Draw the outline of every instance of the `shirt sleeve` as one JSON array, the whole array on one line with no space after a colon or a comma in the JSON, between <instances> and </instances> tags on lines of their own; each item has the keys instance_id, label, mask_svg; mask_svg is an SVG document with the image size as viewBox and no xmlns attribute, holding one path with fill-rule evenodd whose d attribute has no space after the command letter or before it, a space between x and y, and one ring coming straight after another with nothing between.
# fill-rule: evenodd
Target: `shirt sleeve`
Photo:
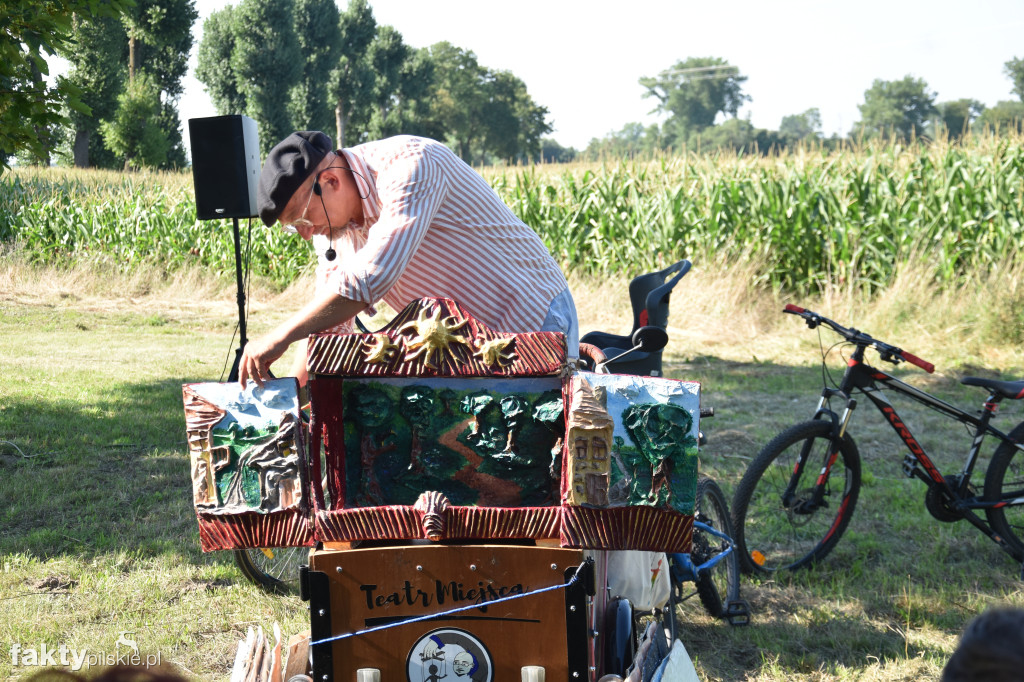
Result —
<instances>
[{"instance_id":1,"label":"shirt sleeve","mask_svg":"<svg viewBox=\"0 0 1024 682\"><path fill-rule=\"evenodd\" d=\"M340 268L331 274L331 288L347 298L371 304L381 299L396 284L424 238L448 192L448 184L438 164L426 152L413 157L399 157L377 172L377 189L381 211L379 219L369 230L366 243Z\"/></svg>"}]
</instances>

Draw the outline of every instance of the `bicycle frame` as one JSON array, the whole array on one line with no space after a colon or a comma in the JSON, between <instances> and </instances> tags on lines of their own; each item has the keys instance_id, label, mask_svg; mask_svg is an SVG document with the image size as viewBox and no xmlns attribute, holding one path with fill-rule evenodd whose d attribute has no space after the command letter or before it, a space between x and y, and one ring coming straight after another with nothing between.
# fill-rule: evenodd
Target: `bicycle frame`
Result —
<instances>
[{"instance_id":1,"label":"bicycle frame","mask_svg":"<svg viewBox=\"0 0 1024 682\"><path fill-rule=\"evenodd\" d=\"M825 388L814 415L815 419L829 418L833 424L833 439L843 438L857 401L851 397L856 392L863 393L882 414L909 450L903 461L903 472L908 478L917 477L943 497L955 511L1012 555L1010 548L988 523L971 510L1024 504L1024 490L1017 492L1009 499L986 501L969 493L969 485L985 435L991 435L1020 449L1006 434L989 424L1003 397L992 392L984 403L980 416L968 413L902 381L890 374L864 363L864 353L869 344L857 343L838 388ZM974 435L968 455L958 476L949 479L942 473L904 422L883 391L882 386L946 416L973 427ZM825 492L824 483L839 454L835 446L818 478L812 499L803 503L810 512L821 504ZM800 458L784 497L791 499L806 464L807 452L806 448ZM837 397L846 403L841 415L829 408L829 400Z\"/></svg>"}]
</instances>

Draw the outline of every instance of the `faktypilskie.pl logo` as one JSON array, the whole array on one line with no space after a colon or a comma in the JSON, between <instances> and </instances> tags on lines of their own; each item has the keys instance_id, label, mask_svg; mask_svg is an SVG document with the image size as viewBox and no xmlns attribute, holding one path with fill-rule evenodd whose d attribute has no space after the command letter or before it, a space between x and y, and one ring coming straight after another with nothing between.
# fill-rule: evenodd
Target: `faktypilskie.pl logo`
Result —
<instances>
[{"instance_id":1,"label":"faktypilskie.pl logo","mask_svg":"<svg viewBox=\"0 0 1024 682\"><path fill-rule=\"evenodd\" d=\"M123 630L115 642L113 652L94 652L84 648L73 647L63 643L53 647L45 642L29 645L25 645L16 642L11 645L9 651L11 664L15 667L65 667L77 672L84 668L118 666L153 667L161 665L161 653L141 655L133 633Z\"/></svg>"}]
</instances>

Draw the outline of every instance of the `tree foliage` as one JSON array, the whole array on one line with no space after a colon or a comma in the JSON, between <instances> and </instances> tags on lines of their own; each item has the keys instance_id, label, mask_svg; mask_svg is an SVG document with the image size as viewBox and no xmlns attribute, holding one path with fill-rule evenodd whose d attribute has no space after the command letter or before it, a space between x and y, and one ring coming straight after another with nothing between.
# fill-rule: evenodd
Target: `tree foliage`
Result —
<instances>
[{"instance_id":1,"label":"tree foliage","mask_svg":"<svg viewBox=\"0 0 1024 682\"><path fill-rule=\"evenodd\" d=\"M161 128L158 114L160 110L160 89L154 77L141 71L128 83L126 89L117 97L118 106L112 118L99 124L107 145L114 153L124 160L126 170L158 166L165 161L170 144L166 131Z\"/></svg>"},{"instance_id":2,"label":"tree foliage","mask_svg":"<svg viewBox=\"0 0 1024 682\"><path fill-rule=\"evenodd\" d=\"M302 57L301 74L291 93L291 108L290 113L293 126L298 129L329 131L334 121L328 86L331 72L338 60L341 43L338 29L340 14L334 0L296 0L294 10L294 23L299 52Z\"/></svg>"},{"instance_id":3,"label":"tree foliage","mask_svg":"<svg viewBox=\"0 0 1024 682\"><path fill-rule=\"evenodd\" d=\"M810 108L802 113L783 117L778 131L780 136L788 145L808 138L815 139L821 137L822 122L820 112L817 108Z\"/></svg>"},{"instance_id":4,"label":"tree foliage","mask_svg":"<svg viewBox=\"0 0 1024 682\"><path fill-rule=\"evenodd\" d=\"M936 105L938 121L941 125L941 130L937 131L937 135L947 137L953 140L959 139L969 130L971 125L983 112L985 108L981 102L971 99L960 99L955 101L943 102Z\"/></svg>"},{"instance_id":5,"label":"tree foliage","mask_svg":"<svg viewBox=\"0 0 1024 682\"><path fill-rule=\"evenodd\" d=\"M646 90L643 97L655 97L659 103L654 112L670 115L665 125L676 145L682 146L691 137L712 126L720 113L736 116L740 107L751 98L742 92L742 85L748 78L739 74L738 68L730 65L725 59L709 57L691 57L652 77L641 78L640 83Z\"/></svg>"},{"instance_id":6,"label":"tree foliage","mask_svg":"<svg viewBox=\"0 0 1024 682\"><path fill-rule=\"evenodd\" d=\"M534 158L541 152L541 137L552 129L547 120L548 110L531 99L525 84L511 73L481 67L473 53L444 42L419 51L406 44L396 28L377 24L367 0L352 0L340 14L329 0L300 0L293 5L285 0L241 0L239 5L212 14L205 24L196 76L207 88L219 114L245 113L256 120L264 153L293 129L329 129L333 120L338 147L398 134L420 134L450 143L468 161Z\"/></svg>"},{"instance_id":7,"label":"tree foliage","mask_svg":"<svg viewBox=\"0 0 1024 682\"><path fill-rule=\"evenodd\" d=\"M987 109L979 116L976 127L997 134L1005 134L1013 132L1021 133L1024 120L1024 102L1012 100L999 101L995 106Z\"/></svg>"},{"instance_id":8,"label":"tree foliage","mask_svg":"<svg viewBox=\"0 0 1024 682\"><path fill-rule=\"evenodd\" d=\"M349 126L353 124L365 126L367 122L366 109L358 109L358 104L369 98L375 81L366 53L377 32L376 21L366 0L350 0L349 6L339 17L337 32L339 37L340 53L336 64L329 75L328 90L333 108L336 133L336 145L340 147L350 143Z\"/></svg>"},{"instance_id":9,"label":"tree foliage","mask_svg":"<svg viewBox=\"0 0 1024 682\"><path fill-rule=\"evenodd\" d=\"M115 154L105 146L100 130L100 121L110 119L116 110L118 95L123 91L126 78L126 44L123 23L119 17L90 17L76 15L74 21L73 38L67 51L69 66L68 79L81 89L83 102L89 107L90 112L70 111L72 156L75 167L113 167L118 163Z\"/></svg>"},{"instance_id":10,"label":"tree foliage","mask_svg":"<svg viewBox=\"0 0 1024 682\"><path fill-rule=\"evenodd\" d=\"M907 75L903 80L893 81L875 80L871 88L865 91L865 100L863 104L858 105L862 119L855 128L855 133L861 133L869 137L895 138L906 140L922 136L928 123L936 113L935 101L936 93L928 91L928 86L924 80Z\"/></svg>"},{"instance_id":11,"label":"tree foliage","mask_svg":"<svg viewBox=\"0 0 1024 682\"><path fill-rule=\"evenodd\" d=\"M231 54L230 65L235 75L236 88L246 101L245 113L255 121L260 132L261 153L265 157L274 145L294 131L289 114L289 89L299 78L302 66L302 57L293 24L293 4L291 0L242 0L235 9L235 44Z\"/></svg>"},{"instance_id":12,"label":"tree foliage","mask_svg":"<svg viewBox=\"0 0 1024 682\"><path fill-rule=\"evenodd\" d=\"M1010 78L1013 83L1013 87L1012 92L1017 95L1020 100L1024 103L1024 59L1018 58L1012 58L1004 64L1004 73Z\"/></svg>"},{"instance_id":13,"label":"tree foliage","mask_svg":"<svg viewBox=\"0 0 1024 682\"><path fill-rule=\"evenodd\" d=\"M0 126L0 168L7 168L8 158L20 150L27 151L37 158L46 159L49 155L52 128L67 122L64 109L88 114L89 108L83 101L83 91L67 78L57 78L53 84L47 84L44 77L50 74L45 57L59 54L71 44L73 35L73 16L77 13L94 17L117 16L129 6L131 0L7 0L0 4Z\"/></svg>"}]
</instances>

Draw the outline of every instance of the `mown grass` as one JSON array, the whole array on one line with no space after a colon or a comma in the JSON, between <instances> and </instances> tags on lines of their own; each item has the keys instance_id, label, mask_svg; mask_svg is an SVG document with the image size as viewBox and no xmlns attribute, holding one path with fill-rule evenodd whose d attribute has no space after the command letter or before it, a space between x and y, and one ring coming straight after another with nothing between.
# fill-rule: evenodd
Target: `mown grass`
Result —
<instances>
[{"instance_id":1,"label":"mown grass","mask_svg":"<svg viewBox=\"0 0 1024 682\"><path fill-rule=\"evenodd\" d=\"M120 632L132 632L143 653L156 654L197 680L226 679L236 643L249 625L281 623L286 635L307 628L308 614L296 596L270 596L247 584L225 553L201 554L193 515L180 394L181 383L220 378L225 355L233 350L234 298L230 280L133 278L102 272L31 267L7 254L0 262L0 331L5 341L0 363L0 549L0 642L64 645L110 653ZM964 524L942 524L929 517L922 504L923 487L898 473L902 454L891 430L865 408L856 415L854 432L866 461L865 485L854 521L832 556L814 571L742 585L755 613L750 628L732 629L707 617L695 603L686 605L682 637L704 680L884 680L935 679L966 620L993 604L1024 604L1018 570L992 543ZM671 376L702 381L704 401L718 410L703 426L710 438L700 465L730 492L748 459L780 427L809 415L820 387L816 337L794 318L777 314L782 302L773 294L751 287L742 272L699 265L674 295L667 369ZM934 378L912 370L904 375L960 405L982 398L956 381L965 370L955 346L970 342L972 300L963 292L960 307L949 306L944 326L956 328L956 341L927 353L911 343L902 344L937 363L944 375ZM573 278L584 329L628 326L623 278L590 279ZM860 302L801 301L848 323L874 315L879 324L860 326L888 340L903 342L911 329L930 345L935 324L927 315L900 319ZM930 413L908 410L903 415L928 448L936 447L943 465L959 456L967 438L960 427L931 420ZM300 286L280 296L256 283L249 325L257 335L298 305L309 291ZM1012 377L1024 376L1020 345L990 346L990 370ZM11 665L8 651L0 651L0 678L18 677L32 671ZM1021 406L1013 402L999 420L1005 427L1023 419ZM924 311L935 304L917 295Z\"/></svg>"}]
</instances>

